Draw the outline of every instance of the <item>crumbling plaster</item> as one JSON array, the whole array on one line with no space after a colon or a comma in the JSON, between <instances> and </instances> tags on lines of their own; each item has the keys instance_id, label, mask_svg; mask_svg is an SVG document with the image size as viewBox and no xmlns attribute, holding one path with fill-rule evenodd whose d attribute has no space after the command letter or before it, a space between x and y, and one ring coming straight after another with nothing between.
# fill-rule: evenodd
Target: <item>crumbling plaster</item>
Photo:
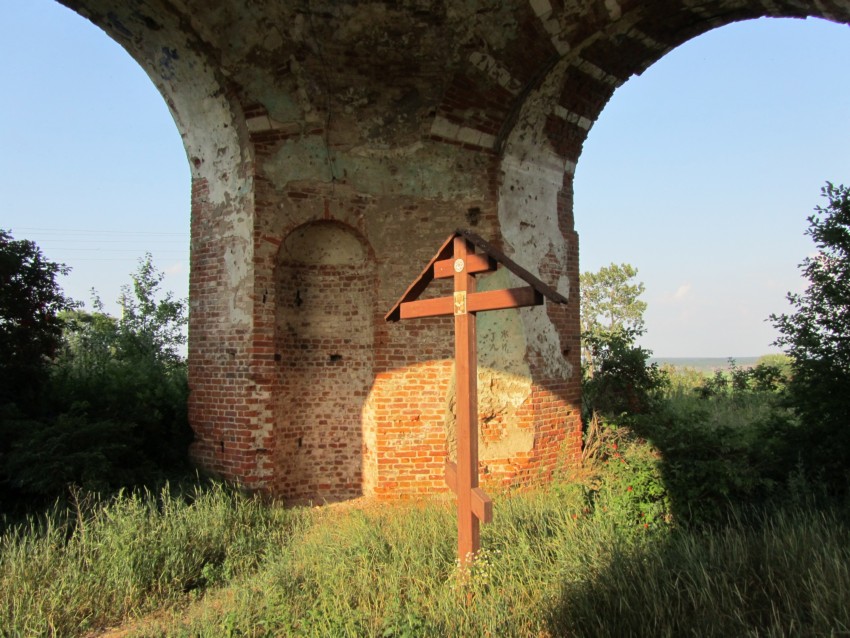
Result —
<instances>
[{"instance_id":1,"label":"crumbling plaster","mask_svg":"<svg viewBox=\"0 0 850 638\"><path fill-rule=\"evenodd\" d=\"M276 476L274 431L283 416L277 383L285 355L274 330L285 329L287 319L276 315L286 283L275 279L282 264L296 274L307 257L288 255L285 240L296 229L312 222L343 224L363 240L365 262L375 279L373 317L375 378L362 403L364 491L377 494L442 488L438 472L452 415L450 323L439 319L394 329L382 325L380 316L451 229L471 225L572 301L569 310L535 309L481 314L479 333L482 459L508 473L533 461L551 469L558 444L580 445L577 334L578 243L572 216L572 180L585 137L618 86L688 39L729 22L762 16L817 17L850 22L850 0L403 0L399 2L306 0L59 0L99 25L142 65L163 94L183 138L193 177L192 255L190 337L191 417L198 436L196 459L210 469L260 490L288 478ZM482 287L516 285L507 274L481 278ZM330 260L341 259L354 247L339 245ZM318 269L315 281L328 282Z\"/></svg>"},{"instance_id":2,"label":"crumbling plaster","mask_svg":"<svg viewBox=\"0 0 850 638\"><path fill-rule=\"evenodd\" d=\"M240 106L228 93L222 83L221 70L208 56L208 50L184 25L180 15L163 3L139 1L116 3L102 0L68 1L64 3L96 23L129 52L151 77L167 103L184 144L193 180L203 180L207 185L207 198L218 222L216 232L223 241L222 252L228 276L227 318L235 325L248 326L251 320L251 303L245 292L251 281L253 206L253 156Z\"/></svg>"}]
</instances>

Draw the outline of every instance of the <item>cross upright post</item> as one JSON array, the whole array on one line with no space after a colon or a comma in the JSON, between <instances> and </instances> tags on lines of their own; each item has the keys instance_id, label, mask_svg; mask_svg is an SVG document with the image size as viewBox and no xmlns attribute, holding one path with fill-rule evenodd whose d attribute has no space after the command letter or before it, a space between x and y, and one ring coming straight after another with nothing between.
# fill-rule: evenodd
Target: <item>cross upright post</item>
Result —
<instances>
[{"instance_id":1,"label":"cross upright post","mask_svg":"<svg viewBox=\"0 0 850 638\"><path fill-rule=\"evenodd\" d=\"M467 256L472 247L463 236L458 236L453 239L455 351L457 412L456 419L457 458L456 492L457 496L458 555L462 563L471 560L480 548L480 520L473 514L472 506L473 489L478 487L477 349L476 326L476 314L467 312L467 299L469 294L476 292L476 281L467 268Z\"/></svg>"}]
</instances>

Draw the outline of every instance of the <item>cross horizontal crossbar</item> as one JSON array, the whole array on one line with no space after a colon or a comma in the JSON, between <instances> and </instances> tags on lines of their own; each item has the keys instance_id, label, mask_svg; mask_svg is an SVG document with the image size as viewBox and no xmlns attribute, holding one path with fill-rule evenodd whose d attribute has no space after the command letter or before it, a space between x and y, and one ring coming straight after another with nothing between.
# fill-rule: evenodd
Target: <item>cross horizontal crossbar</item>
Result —
<instances>
[{"instance_id":1,"label":"cross horizontal crossbar","mask_svg":"<svg viewBox=\"0 0 850 638\"><path fill-rule=\"evenodd\" d=\"M516 288L481 292L469 293L466 298L466 311L471 313L484 311L541 305L544 300L543 295L532 287ZM455 311L454 297L441 297L437 298L407 302L400 304L400 319L406 319L453 315Z\"/></svg>"},{"instance_id":2,"label":"cross horizontal crossbar","mask_svg":"<svg viewBox=\"0 0 850 638\"><path fill-rule=\"evenodd\" d=\"M474 253L467 255L465 266L466 272L469 274L483 273L495 271L499 264L491 257ZM454 267L455 259L445 259L434 263L434 278L438 279L443 278L453 277L455 273Z\"/></svg>"},{"instance_id":3,"label":"cross horizontal crossbar","mask_svg":"<svg viewBox=\"0 0 850 638\"><path fill-rule=\"evenodd\" d=\"M489 496L480 487L474 487L471 492L471 503L473 514L483 523L488 523L492 521L493 515L493 503ZM454 493L457 494L457 465L453 462L447 461L445 467L445 479L447 484Z\"/></svg>"}]
</instances>

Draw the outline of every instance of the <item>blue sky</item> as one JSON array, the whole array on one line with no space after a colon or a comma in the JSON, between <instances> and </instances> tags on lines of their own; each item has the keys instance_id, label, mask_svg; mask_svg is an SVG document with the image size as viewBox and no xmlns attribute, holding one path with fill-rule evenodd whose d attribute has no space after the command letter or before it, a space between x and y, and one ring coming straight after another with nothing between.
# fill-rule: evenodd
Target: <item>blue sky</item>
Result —
<instances>
[{"instance_id":1,"label":"blue sky","mask_svg":"<svg viewBox=\"0 0 850 638\"><path fill-rule=\"evenodd\" d=\"M846 184L850 146L850 86L845 77L850 48L849 27L816 20L762 20L727 26L686 43L617 91L590 133L577 169L575 188L576 225L581 237L581 269L594 270L613 261L635 264L647 290L647 334L641 343L660 356L753 356L768 352L775 333L765 317L786 310L785 291L803 289L797 265L813 248L803 231L825 180ZM113 313L115 300L146 249L153 253L156 265L167 273L166 286L182 297L188 291L189 170L177 130L164 103L147 76L119 46L85 20L51 0L1 0L0 84L3 88L0 103L0 226L39 243L48 257L74 268L62 286L75 298L86 301L93 286Z\"/></svg>"}]
</instances>

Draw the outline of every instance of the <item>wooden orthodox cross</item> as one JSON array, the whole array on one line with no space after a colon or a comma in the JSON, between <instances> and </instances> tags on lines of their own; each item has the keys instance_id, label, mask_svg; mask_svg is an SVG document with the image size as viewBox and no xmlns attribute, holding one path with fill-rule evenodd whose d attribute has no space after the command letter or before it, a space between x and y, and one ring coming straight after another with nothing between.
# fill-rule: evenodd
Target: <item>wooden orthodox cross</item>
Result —
<instances>
[{"instance_id":1,"label":"wooden orthodox cross","mask_svg":"<svg viewBox=\"0 0 850 638\"><path fill-rule=\"evenodd\" d=\"M555 303L566 303L567 299L478 236L468 231L458 229L450 236L427 266L385 317L386 321L455 315L455 363L457 406L456 426L457 464L447 461L445 471L446 481L457 497L458 537L458 558L461 564L467 564L480 550L480 523L492 521L492 501L478 485L478 422L476 313L483 311L541 305L546 297ZM476 292L476 275L495 271L501 264L529 285L524 287L481 292ZM450 277L454 280L453 296L425 299L418 298L434 279Z\"/></svg>"}]
</instances>

